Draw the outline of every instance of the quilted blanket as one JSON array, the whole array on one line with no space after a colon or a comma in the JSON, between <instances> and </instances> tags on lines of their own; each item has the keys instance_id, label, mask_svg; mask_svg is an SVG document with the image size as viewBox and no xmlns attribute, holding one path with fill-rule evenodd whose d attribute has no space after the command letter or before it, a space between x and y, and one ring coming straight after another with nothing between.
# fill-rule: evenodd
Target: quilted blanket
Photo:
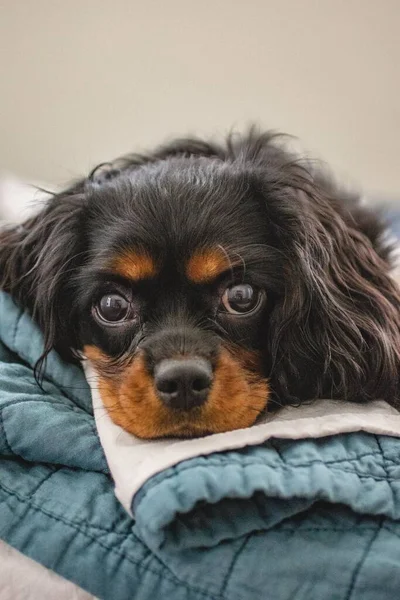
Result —
<instances>
[{"instance_id":1,"label":"quilted blanket","mask_svg":"<svg viewBox=\"0 0 400 600\"><path fill-rule=\"evenodd\" d=\"M199 456L177 463L147 478L136 492L130 514L114 495L114 485L96 429L89 388L81 369L64 363L54 352L48 359L42 390L34 380L33 367L41 352L43 338L26 313L22 312L4 292L0 296L0 538L14 548L100 598L115 600L262 600L304 599L373 600L398 598L400 587L400 440L393 436L363 432L346 433L316 439L294 440L276 438L241 448Z\"/></svg>"}]
</instances>

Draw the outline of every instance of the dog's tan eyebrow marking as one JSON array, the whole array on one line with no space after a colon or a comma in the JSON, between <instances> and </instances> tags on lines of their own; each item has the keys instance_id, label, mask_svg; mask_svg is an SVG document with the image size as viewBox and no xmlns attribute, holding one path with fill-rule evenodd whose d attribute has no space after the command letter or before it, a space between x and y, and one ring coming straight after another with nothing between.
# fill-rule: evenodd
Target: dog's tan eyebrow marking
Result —
<instances>
[{"instance_id":1,"label":"dog's tan eyebrow marking","mask_svg":"<svg viewBox=\"0 0 400 600\"><path fill-rule=\"evenodd\" d=\"M144 279L152 278L156 276L158 272L158 267L156 262L148 253L144 252L129 250L127 250L114 257L107 267L115 273L127 279L134 281L138 281Z\"/></svg>"},{"instance_id":2,"label":"dog's tan eyebrow marking","mask_svg":"<svg viewBox=\"0 0 400 600\"><path fill-rule=\"evenodd\" d=\"M214 249L200 250L191 256L186 265L186 275L193 283L200 284L210 283L227 270L231 269L233 265L230 261L228 256L223 253L220 248L212 248Z\"/></svg>"}]
</instances>

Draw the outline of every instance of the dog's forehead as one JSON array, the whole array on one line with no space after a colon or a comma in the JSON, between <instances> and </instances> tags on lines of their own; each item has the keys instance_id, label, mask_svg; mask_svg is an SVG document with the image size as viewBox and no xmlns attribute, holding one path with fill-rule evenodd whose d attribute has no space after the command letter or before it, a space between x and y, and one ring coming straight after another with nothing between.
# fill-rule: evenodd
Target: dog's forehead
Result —
<instances>
[{"instance_id":1,"label":"dog's forehead","mask_svg":"<svg viewBox=\"0 0 400 600\"><path fill-rule=\"evenodd\" d=\"M226 252L252 244L265 242L265 219L261 203L251 192L249 180L245 173L218 161L186 160L173 160L143 168L118 178L112 184L101 189L93 197L95 220L93 242L107 261L130 273L130 278L141 278L154 275L161 261L184 263L192 279L204 279L205 273L216 274L225 269L230 258Z\"/></svg>"}]
</instances>

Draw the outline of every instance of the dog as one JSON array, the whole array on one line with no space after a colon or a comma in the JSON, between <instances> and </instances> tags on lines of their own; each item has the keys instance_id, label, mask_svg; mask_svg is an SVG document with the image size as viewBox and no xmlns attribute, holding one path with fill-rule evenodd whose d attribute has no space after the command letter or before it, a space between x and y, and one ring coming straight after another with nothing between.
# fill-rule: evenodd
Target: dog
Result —
<instances>
[{"instance_id":1,"label":"dog","mask_svg":"<svg viewBox=\"0 0 400 600\"><path fill-rule=\"evenodd\" d=\"M67 361L90 360L96 372L102 401L114 422L140 438L200 436L252 426L266 411L323 397L358 402L382 399L400 409L400 289L391 276L391 248L385 240L385 226L378 215L364 207L357 196L344 192L327 177L289 153L276 135L252 129L241 136L231 135L223 145L194 139L177 140L146 155L132 155L108 165L100 165L88 176L53 196L40 212L19 226L4 228L0 234L0 287L31 313L44 335L44 359L53 348Z\"/></svg>"}]
</instances>

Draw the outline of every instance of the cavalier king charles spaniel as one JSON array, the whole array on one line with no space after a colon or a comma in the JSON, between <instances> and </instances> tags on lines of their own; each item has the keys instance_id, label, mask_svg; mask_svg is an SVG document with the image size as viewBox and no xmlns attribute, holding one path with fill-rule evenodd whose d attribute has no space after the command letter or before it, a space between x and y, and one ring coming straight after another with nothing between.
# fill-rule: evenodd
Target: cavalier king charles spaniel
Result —
<instances>
[{"instance_id":1,"label":"cavalier king charles spaniel","mask_svg":"<svg viewBox=\"0 0 400 600\"><path fill-rule=\"evenodd\" d=\"M151 155L132 155L108 165L100 165L90 175L50 199L40 212L18 227L7 227L0 234L0 287L10 293L21 306L28 309L43 332L45 343L43 360L52 348L68 361L90 360L95 371L101 398L113 421L128 431L143 438L199 436L251 426L266 411L319 398L359 402L382 399L400 409L400 291L391 274L391 249L385 241L385 226L374 213L362 206L358 198L340 190L324 176L288 152L274 135L253 130L242 136L232 136L222 145L195 140L179 140L155 150Z\"/></svg>"}]
</instances>

